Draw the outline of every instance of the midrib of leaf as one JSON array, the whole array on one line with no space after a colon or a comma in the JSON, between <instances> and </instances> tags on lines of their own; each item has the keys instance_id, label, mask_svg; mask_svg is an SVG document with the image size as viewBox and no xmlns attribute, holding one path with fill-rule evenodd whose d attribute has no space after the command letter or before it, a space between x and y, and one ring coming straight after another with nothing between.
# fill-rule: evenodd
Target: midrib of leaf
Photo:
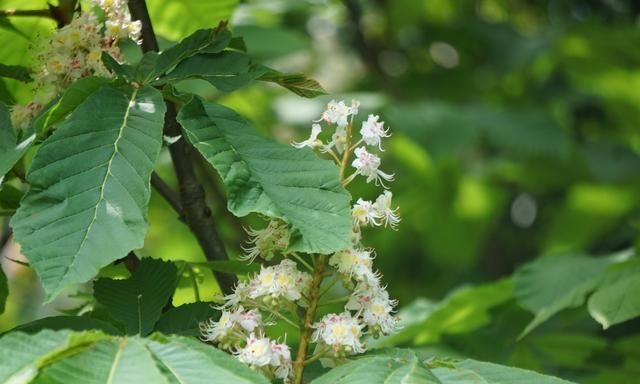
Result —
<instances>
[{"instance_id":1,"label":"midrib of leaf","mask_svg":"<svg viewBox=\"0 0 640 384\"><path fill-rule=\"evenodd\" d=\"M107 383L110 384L113 382L113 378L115 374L115 371L120 359L122 353L127 343L127 338L122 338L122 339L119 344L118 349L115 354L113 363L108 376Z\"/></svg>"},{"instance_id":2,"label":"midrib of leaf","mask_svg":"<svg viewBox=\"0 0 640 384\"><path fill-rule=\"evenodd\" d=\"M104 194L105 188L107 181L111 175L111 168L116 155L119 153L118 146L128 121L130 112L134 104L134 101L139 90L135 88L128 102L122 123L118 130L118 135L114 143L114 150L107 163L107 170L100 186L100 195L98 200L94 207L94 214L92 219L88 226L72 261L65 269L58 281L57 286L62 281L77 260L77 255L83 247L96 220L97 220L98 208L105 199Z\"/></svg>"}]
</instances>

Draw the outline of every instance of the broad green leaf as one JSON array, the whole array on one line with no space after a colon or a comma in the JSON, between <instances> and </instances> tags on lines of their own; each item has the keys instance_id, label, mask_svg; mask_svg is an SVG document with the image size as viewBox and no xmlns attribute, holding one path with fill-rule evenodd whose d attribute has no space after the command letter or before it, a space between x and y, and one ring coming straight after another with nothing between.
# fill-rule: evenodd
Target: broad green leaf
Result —
<instances>
[{"instance_id":1,"label":"broad green leaf","mask_svg":"<svg viewBox=\"0 0 640 384\"><path fill-rule=\"evenodd\" d=\"M406 349L393 349L384 351L378 354L367 355L357 358L350 362L333 369L327 373L312 381L311 384L409 384L437 384L441 383L428 369L413 351Z\"/></svg>"},{"instance_id":2,"label":"broad green leaf","mask_svg":"<svg viewBox=\"0 0 640 384\"><path fill-rule=\"evenodd\" d=\"M259 80L276 83L283 87L300 96L308 98L311 98L326 94L326 92L317 81L308 77L304 74L287 74L272 70L259 77Z\"/></svg>"},{"instance_id":3,"label":"broad green leaf","mask_svg":"<svg viewBox=\"0 0 640 384\"><path fill-rule=\"evenodd\" d=\"M102 52L101 59L104 66L110 71L118 77L124 79L128 81L132 81L135 77L135 68L132 66L127 64L123 64L119 62L114 58L106 52Z\"/></svg>"},{"instance_id":4,"label":"broad green leaf","mask_svg":"<svg viewBox=\"0 0 640 384\"><path fill-rule=\"evenodd\" d=\"M496 282L473 287L463 287L456 290L439 303L429 302L423 299L401 310L399 316L402 322L403 328L399 333L371 341L371 345L378 347L390 346L409 341L417 345L435 343L445 334L450 334L470 332L489 324L491 320L490 310L512 299L513 295L512 284L510 280L504 279Z\"/></svg>"},{"instance_id":5,"label":"broad green leaf","mask_svg":"<svg viewBox=\"0 0 640 384\"><path fill-rule=\"evenodd\" d=\"M523 307L533 312L535 316L531 323L524 330L521 337L527 334L536 327L563 309L578 307L584 303L588 294L596 288L602 279L606 269L617 258L607 257L596 258L577 255L564 255L560 256L544 257L534 261L517 270L513 277L516 297Z\"/></svg>"},{"instance_id":6,"label":"broad green leaf","mask_svg":"<svg viewBox=\"0 0 640 384\"><path fill-rule=\"evenodd\" d=\"M156 62L154 69L148 78L154 78L168 72L185 59L199 53L217 53L226 48L231 39L231 33L225 28L214 29L211 28L207 29L202 29L195 32L177 44L160 53Z\"/></svg>"},{"instance_id":7,"label":"broad green leaf","mask_svg":"<svg viewBox=\"0 0 640 384\"><path fill-rule=\"evenodd\" d=\"M179 306L171 309L161 316L156 325L155 330L165 334L177 334L187 336L200 336L200 331L199 324L206 321L212 317L215 321L220 315L220 311L214 308L215 303L199 302L195 302Z\"/></svg>"},{"instance_id":8,"label":"broad green leaf","mask_svg":"<svg viewBox=\"0 0 640 384\"><path fill-rule=\"evenodd\" d=\"M291 225L291 234L290 250L311 253L329 253L348 247L351 243L350 197L339 181L337 168L332 162L318 159L310 150L298 150L288 145L283 145L258 134L250 123L231 110L219 105L204 102L198 98L194 98L179 113L178 120L183 127L186 137L220 173L227 187L228 208L234 215L243 216L253 212L283 219Z\"/></svg>"},{"instance_id":9,"label":"broad green leaf","mask_svg":"<svg viewBox=\"0 0 640 384\"><path fill-rule=\"evenodd\" d=\"M117 335L123 333L113 325L105 321L86 316L53 316L36 320L19 326L9 332L19 331L31 334L36 333L45 329L54 330L69 330L78 331L99 330L112 335Z\"/></svg>"},{"instance_id":10,"label":"broad green leaf","mask_svg":"<svg viewBox=\"0 0 640 384\"><path fill-rule=\"evenodd\" d=\"M162 310L168 303L175 289L178 280L177 269L173 263L149 258L143 258L136 270L130 278L125 280L117 280L102 278L94 281L94 295L97 301L104 306L113 318L123 324L127 333L145 335L149 334L160 317Z\"/></svg>"},{"instance_id":11,"label":"broad green leaf","mask_svg":"<svg viewBox=\"0 0 640 384\"><path fill-rule=\"evenodd\" d=\"M266 67L250 65L250 57L241 52L233 51L224 51L217 53L199 54L186 59L176 66L175 69L160 79L160 82L170 82L174 83L182 80L195 78L206 80L214 86L222 91L229 92L237 89L260 77L268 70Z\"/></svg>"},{"instance_id":12,"label":"broad green leaf","mask_svg":"<svg viewBox=\"0 0 640 384\"><path fill-rule=\"evenodd\" d=\"M4 177L22 157L32 144L35 138L35 134L30 136L21 142L18 142L16 134L12 125L8 109L4 104L0 103L0 185L2 184Z\"/></svg>"},{"instance_id":13,"label":"broad green leaf","mask_svg":"<svg viewBox=\"0 0 640 384\"><path fill-rule=\"evenodd\" d=\"M229 20L239 0L196 1L173 1L169 2L161 0L148 0L147 5L153 24L155 31L164 38L175 41L181 40L198 29L215 27L221 20Z\"/></svg>"},{"instance_id":14,"label":"broad green leaf","mask_svg":"<svg viewBox=\"0 0 640 384\"><path fill-rule=\"evenodd\" d=\"M181 337L167 337L157 334L148 339L137 337L115 337L96 332L88 332L54 331L47 330L31 335L20 332L9 333L0 339L0 383L25 383L94 384L110 383L117 384L144 383L161 384L168 383L194 384L215 382L246 384L267 384L268 380L228 354L195 340Z\"/></svg>"},{"instance_id":15,"label":"broad green leaf","mask_svg":"<svg viewBox=\"0 0 640 384\"><path fill-rule=\"evenodd\" d=\"M36 132L41 135L54 125L62 121L91 94L101 87L109 83L112 80L105 78L93 76L81 79L73 83L70 87L66 89L62 95L44 108L42 112L38 114L34 120L33 125Z\"/></svg>"},{"instance_id":16,"label":"broad green leaf","mask_svg":"<svg viewBox=\"0 0 640 384\"><path fill-rule=\"evenodd\" d=\"M0 267L0 314L4 313L5 307L5 303L9 293L8 286L7 278L1 266Z\"/></svg>"},{"instance_id":17,"label":"broad green leaf","mask_svg":"<svg viewBox=\"0 0 640 384\"><path fill-rule=\"evenodd\" d=\"M588 305L589 312L593 318L601 324L605 330L612 325L617 324L636 317L640 316L640 273L625 275L619 280L602 286L589 298Z\"/></svg>"},{"instance_id":18,"label":"broad green leaf","mask_svg":"<svg viewBox=\"0 0 640 384\"><path fill-rule=\"evenodd\" d=\"M133 249L142 247L147 227L147 204L150 193L150 176L162 145L162 130L165 106L160 93L153 88L127 89L103 87L88 97L42 145L34 158L27 175L31 188L24 198L20 208L11 221L16 239L43 284L48 302L68 284L85 282L95 276L102 267L124 256Z\"/></svg>"},{"instance_id":19,"label":"broad green leaf","mask_svg":"<svg viewBox=\"0 0 640 384\"><path fill-rule=\"evenodd\" d=\"M449 368L442 367L436 368L431 371L438 378L442 384L537 384L571 384L571 382L555 377L545 375L535 372L518 368L504 366L491 363L483 362L472 360L465 360L458 363L454 363L454 366Z\"/></svg>"},{"instance_id":20,"label":"broad green leaf","mask_svg":"<svg viewBox=\"0 0 640 384\"><path fill-rule=\"evenodd\" d=\"M10 65L0 64L0 77L5 77L14 79L23 82L28 82L32 81L30 74L30 70L26 67L15 65Z\"/></svg>"},{"instance_id":21,"label":"broad green leaf","mask_svg":"<svg viewBox=\"0 0 640 384\"><path fill-rule=\"evenodd\" d=\"M215 377L215 382L240 384L247 383L270 383L265 377L253 371L236 359L217 349L193 339L175 336L170 338L154 337L147 344L149 349L154 355L171 373L172 379L179 383L200 384L210 384Z\"/></svg>"}]
</instances>

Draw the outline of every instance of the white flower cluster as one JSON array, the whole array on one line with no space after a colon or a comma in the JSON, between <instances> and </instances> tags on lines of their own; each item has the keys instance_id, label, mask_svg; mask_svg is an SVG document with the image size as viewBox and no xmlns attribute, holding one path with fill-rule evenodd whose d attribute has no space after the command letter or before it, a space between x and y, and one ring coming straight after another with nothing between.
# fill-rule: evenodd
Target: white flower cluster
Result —
<instances>
[{"instance_id":1,"label":"white flower cluster","mask_svg":"<svg viewBox=\"0 0 640 384\"><path fill-rule=\"evenodd\" d=\"M378 116L371 114L361 125L359 141L354 139L353 127L360 103L354 100L349 108L343 101L332 100L328 104L320 119L313 123L311 135L306 141L292 144L298 148L309 147L331 155L343 170L352 152L356 157L350 164L356 171L350 176L342 175L344 185L348 184L358 175L363 176L367 183L373 182L377 185L381 185L385 190L373 201L358 198L352 209L353 223L353 246L335 253L329 260L329 264L344 278L346 287L352 287L354 292L344 307L345 311L340 314L328 314L313 326L317 329L313 335L313 340L333 353L334 357L363 352L365 348L361 339L364 334L369 334L374 337L395 332L398 328L398 319L393 315L397 302L391 299L380 281L381 275L373 269L373 251L362 247L360 228L364 226L380 226L396 228L400 221L396 208L392 208L392 193L383 182L393 180L393 175L380 170L381 158L367 150L367 146L375 147L383 151L382 140L391 136ZM325 143L320 138L322 127L319 122L337 125L329 143Z\"/></svg>"},{"instance_id":2,"label":"white flower cluster","mask_svg":"<svg viewBox=\"0 0 640 384\"><path fill-rule=\"evenodd\" d=\"M128 11L126 0L92 0L93 5L101 7L105 13L106 19L103 24L92 11L75 15L69 24L57 30L37 47L36 66L34 73L34 92L37 96L33 101L25 106L17 105L12 109L12 119L14 126L20 129L24 129L28 127L32 120L43 107L47 103L77 80L92 75L107 77L112 76L104 66L101 59L103 51L107 53L118 60L122 61L122 55L118 46L118 42L125 38L130 38L135 41L139 41L141 26L140 21L131 21L131 17Z\"/></svg>"},{"instance_id":3,"label":"white flower cluster","mask_svg":"<svg viewBox=\"0 0 640 384\"><path fill-rule=\"evenodd\" d=\"M295 262L285 258L279 264L272 266L262 266L260 272L248 280L238 283L233 293L226 296L221 317L218 321L209 321L201 324L202 340L217 343L220 348L232 351L234 356L244 363L260 370L271 377L287 381L290 373L292 364L290 351L288 345L278 343L264 336L264 325L270 325L263 322L260 310L270 311L276 313L301 299L309 289L311 277L308 273L299 271ZM253 308L245 311L245 307ZM283 229L278 227L277 232Z\"/></svg>"},{"instance_id":4,"label":"white flower cluster","mask_svg":"<svg viewBox=\"0 0 640 384\"><path fill-rule=\"evenodd\" d=\"M277 220L271 220L266 228L259 230L255 230L250 228L247 232L250 238L248 242L249 246L242 248L247 253L241 257L241 260L248 261L253 261L258 255L268 261L270 260L278 253L284 252L289 247L289 231L287 225L281 221Z\"/></svg>"}]
</instances>

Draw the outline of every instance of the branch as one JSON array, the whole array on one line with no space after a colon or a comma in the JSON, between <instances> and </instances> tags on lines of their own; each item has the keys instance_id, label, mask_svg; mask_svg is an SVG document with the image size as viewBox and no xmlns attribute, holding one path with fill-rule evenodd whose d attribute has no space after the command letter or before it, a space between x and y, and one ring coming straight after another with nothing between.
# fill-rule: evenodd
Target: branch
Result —
<instances>
[{"instance_id":1,"label":"branch","mask_svg":"<svg viewBox=\"0 0 640 384\"><path fill-rule=\"evenodd\" d=\"M220 260L228 260L225 248L215 226L214 220L206 203L203 189L196 177L191 156L191 148L185 140L181 139L169 146L169 149L179 186L181 204L185 222L195 236L208 261ZM145 0L130 0L128 4L132 19L142 21L142 45L143 51L158 51L159 47L157 41L149 15ZM174 103L166 100L167 108L164 131L167 135L173 137L181 135L181 129L176 120L176 107ZM213 272L223 294L229 294L237 281L236 275Z\"/></svg>"},{"instance_id":2,"label":"branch","mask_svg":"<svg viewBox=\"0 0 640 384\"><path fill-rule=\"evenodd\" d=\"M174 210L178 213L180 220L184 220L182 214L183 209L179 197L173 189L154 171L151 176L151 184L154 188L169 204Z\"/></svg>"},{"instance_id":3,"label":"branch","mask_svg":"<svg viewBox=\"0 0 640 384\"><path fill-rule=\"evenodd\" d=\"M50 4L48 9L36 9L24 10L12 8L3 10L0 10L0 17L42 17L49 18L57 22L57 27L60 28L68 24L72 21L74 12L78 9L76 0L71 0L67 1L61 1L59 6L55 6Z\"/></svg>"}]
</instances>

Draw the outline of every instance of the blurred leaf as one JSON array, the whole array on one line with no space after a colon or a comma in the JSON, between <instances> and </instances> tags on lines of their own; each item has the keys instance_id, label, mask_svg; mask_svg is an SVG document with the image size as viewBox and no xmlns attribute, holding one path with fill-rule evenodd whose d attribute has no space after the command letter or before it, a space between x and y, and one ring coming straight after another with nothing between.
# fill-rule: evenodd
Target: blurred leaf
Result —
<instances>
[{"instance_id":1,"label":"blurred leaf","mask_svg":"<svg viewBox=\"0 0 640 384\"><path fill-rule=\"evenodd\" d=\"M602 279L608 266L620 260L619 255L595 258L583 255L568 254L564 255L544 257L534 261L517 270L513 276L516 296L522 306L534 313L535 317L522 333L520 337L523 337L539 325L563 309L577 307L584 303L588 294L596 288Z\"/></svg>"},{"instance_id":2,"label":"blurred leaf","mask_svg":"<svg viewBox=\"0 0 640 384\"><path fill-rule=\"evenodd\" d=\"M171 309L162 315L156 325L155 330L165 334L177 334L185 336L198 336L201 334L200 329L200 323L205 322L210 319L217 320L220 315L220 310L214 309L215 303L199 302L195 302L179 306Z\"/></svg>"},{"instance_id":3,"label":"blurred leaf","mask_svg":"<svg viewBox=\"0 0 640 384\"><path fill-rule=\"evenodd\" d=\"M258 78L260 80L275 83L283 87L300 96L308 98L312 98L326 94L326 92L317 81L308 77L304 74L286 74L274 70L270 70Z\"/></svg>"},{"instance_id":4,"label":"blurred leaf","mask_svg":"<svg viewBox=\"0 0 640 384\"><path fill-rule=\"evenodd\" d=\"M229 20L239 0L195 1L191 0L185 1L174 1L170 2L159 0L148 0L147 5L155 31L163 37L174 41L178 41L199 29L215 27L221 20Z\"/></svg>"},{"instance_id":5,"label":"blurred leaf","mask_svg":"<svg viewBox=\"0 0 640 384\"><path fill-rule=\"evenodd\" d=\"M210 269L210 270L215 271L233 274L243 275L260 271L260 266L256 263L248 263L243 261L235 260L231 260L227 261L216 261L198 262L194 262L188 263L194 266L198 266Z\"/></svg>"},{"instance_id":6,"label":"blurred leaf","mask_svg":"<svg viewBox=\"0 0 640 384\"><path fill-rule=\"evenodd\" d=\"M113 318L123 324L128 334L138 334L144 336L151 332L162 313L163 309L170 300L178 282L177 269L173 263L149 258L143 258L132 276L125 280L116 280L101 278L94 282L94 295L97 301L104 306Z\"/></svg>"},{"instance_id":7,"label":"blurred leaf","mask_svg":"<svg viewBox=\"0 0 640 384\"><path fill-rule=\"evenodd\" d=\"M588 304L589 314L596 320L606 329L613 325L623 322L636 317L640 316L640 273L635 273L623 277L618 281L602 286L589 298Z\"/></svg>"},{"instance_id":8,"label":"blurred leaf","mask_svg":"<svg viewBox=\"0 0 640 384\"><path fill-rule=\"evenodd\" d=\"M21 66L0 64L0 77L12 78L22 82L29 82L33 80L30 75L30 71L28 68Z\"/></svg>"},{"instance_id":9,"label":"blurred leaf","mask_svg":"<svg viewBox=\"0 0 640 384\"><path fill-rule=\"evenodd\" d=\"M98 330L111 335L119 335L123 333L114 326L114 325L102 320L86 316L54 316L50 317L47 317L23 324L7 332L16 332L18 331L30 334L36 333L46 329L51 330L66 330L81 331Z\"/></svg>"},{"instance_id":10,"label":"blurred leaf","mask_svg":"<svg viewBox=\"0 0 640 384\"><path fill-rule=\"evenodd\" d=\"M17 142L16 132L12 126L8 109L4 104L0 103L0 186L2 183L5 176L22 157L30 147L34 141L35 135L30 136L21 142Z\"/></svg>"},{"instance_id":11,"label":"blurred leaf","mask_svg":"<svg viewBox=\"0 0 640 384\"><path fill-rule=\"evenodd\" d=\"M350 194L339 184L337 167L332 162L319 160L312 152L305 149L299 150L259 135L251 124L233 111L219 105L204 102L197 97L184 106L178 116L186 137L219 172L228 188L228 208L234 214L241 217L256 211L267 216L281 218L291 225L290 251L313 253L331 253L349 246L351 241Z\"/></svg>"},{"instance_id":12,"label":"blurred leaf","mask_svg":"<svg viewBox=\"0 0 640 384\"><path fill-rule=\"evenodd\" d=\"M525 383L528 384L570 384L571 382L551 376L544 375L539 373L518 368L503 366L491 363L472 360L465 360L454 364L454 368L436 368L432 370L433 374L439 379L441 384L472 384L476 383L517 384Z\"/></svg>"},{"instance_id":13,"label":"blurred leaf","mask_svg":"<svg viewBox=\"0 0 640 384\"><path fill-rule=\"evenodd\" d=\"M594 353L601 351L607 346L607 341L602 337L585 333L563 332L551 332L547 333L541 333L531 337L529 340L537 356L542 355L553 362L554 366L558 366L579 369L587 363Z\"/></svg>"},{"instance_id":14,"label":"blurred leaf","mask_svg":"<svg viewBox=\"0 0 640 384\"><path fill-rule=\"evenodd\" d=\"M103 86L110 83L110 79L99 77L91 76L79 80L75 82L68 88L64 92L60 97L55 99L44 108L35 118L33 122L33 127L40 137L51 127L62 121L93 93Z\"/></svg>"},{"instance_id":15,"label":"blurred leaf","mask_svg":"<svg viewBox=\"0 0 640 384\"><path fill-rule=\"evenodd\" d=\"M7 279L6 275L5 275L1 265L0 266L0 314L4 313L6 300L8 296L9 292Z\"/></svg>"},{"instance_id":16,"label":"blurred leaf","mask_svg":"<svg viewBox=\"0 0 640 384\"><path fill-rule=\"evenodd\" d=\"M297 31L280 27L273 26L265 27L254 25L234 26L233 31L234 36L242 37L246 45L247 50L252 57L261 60L283 56L306 49L310 46L308 38Z\"/></svg>"}]
</instances>

